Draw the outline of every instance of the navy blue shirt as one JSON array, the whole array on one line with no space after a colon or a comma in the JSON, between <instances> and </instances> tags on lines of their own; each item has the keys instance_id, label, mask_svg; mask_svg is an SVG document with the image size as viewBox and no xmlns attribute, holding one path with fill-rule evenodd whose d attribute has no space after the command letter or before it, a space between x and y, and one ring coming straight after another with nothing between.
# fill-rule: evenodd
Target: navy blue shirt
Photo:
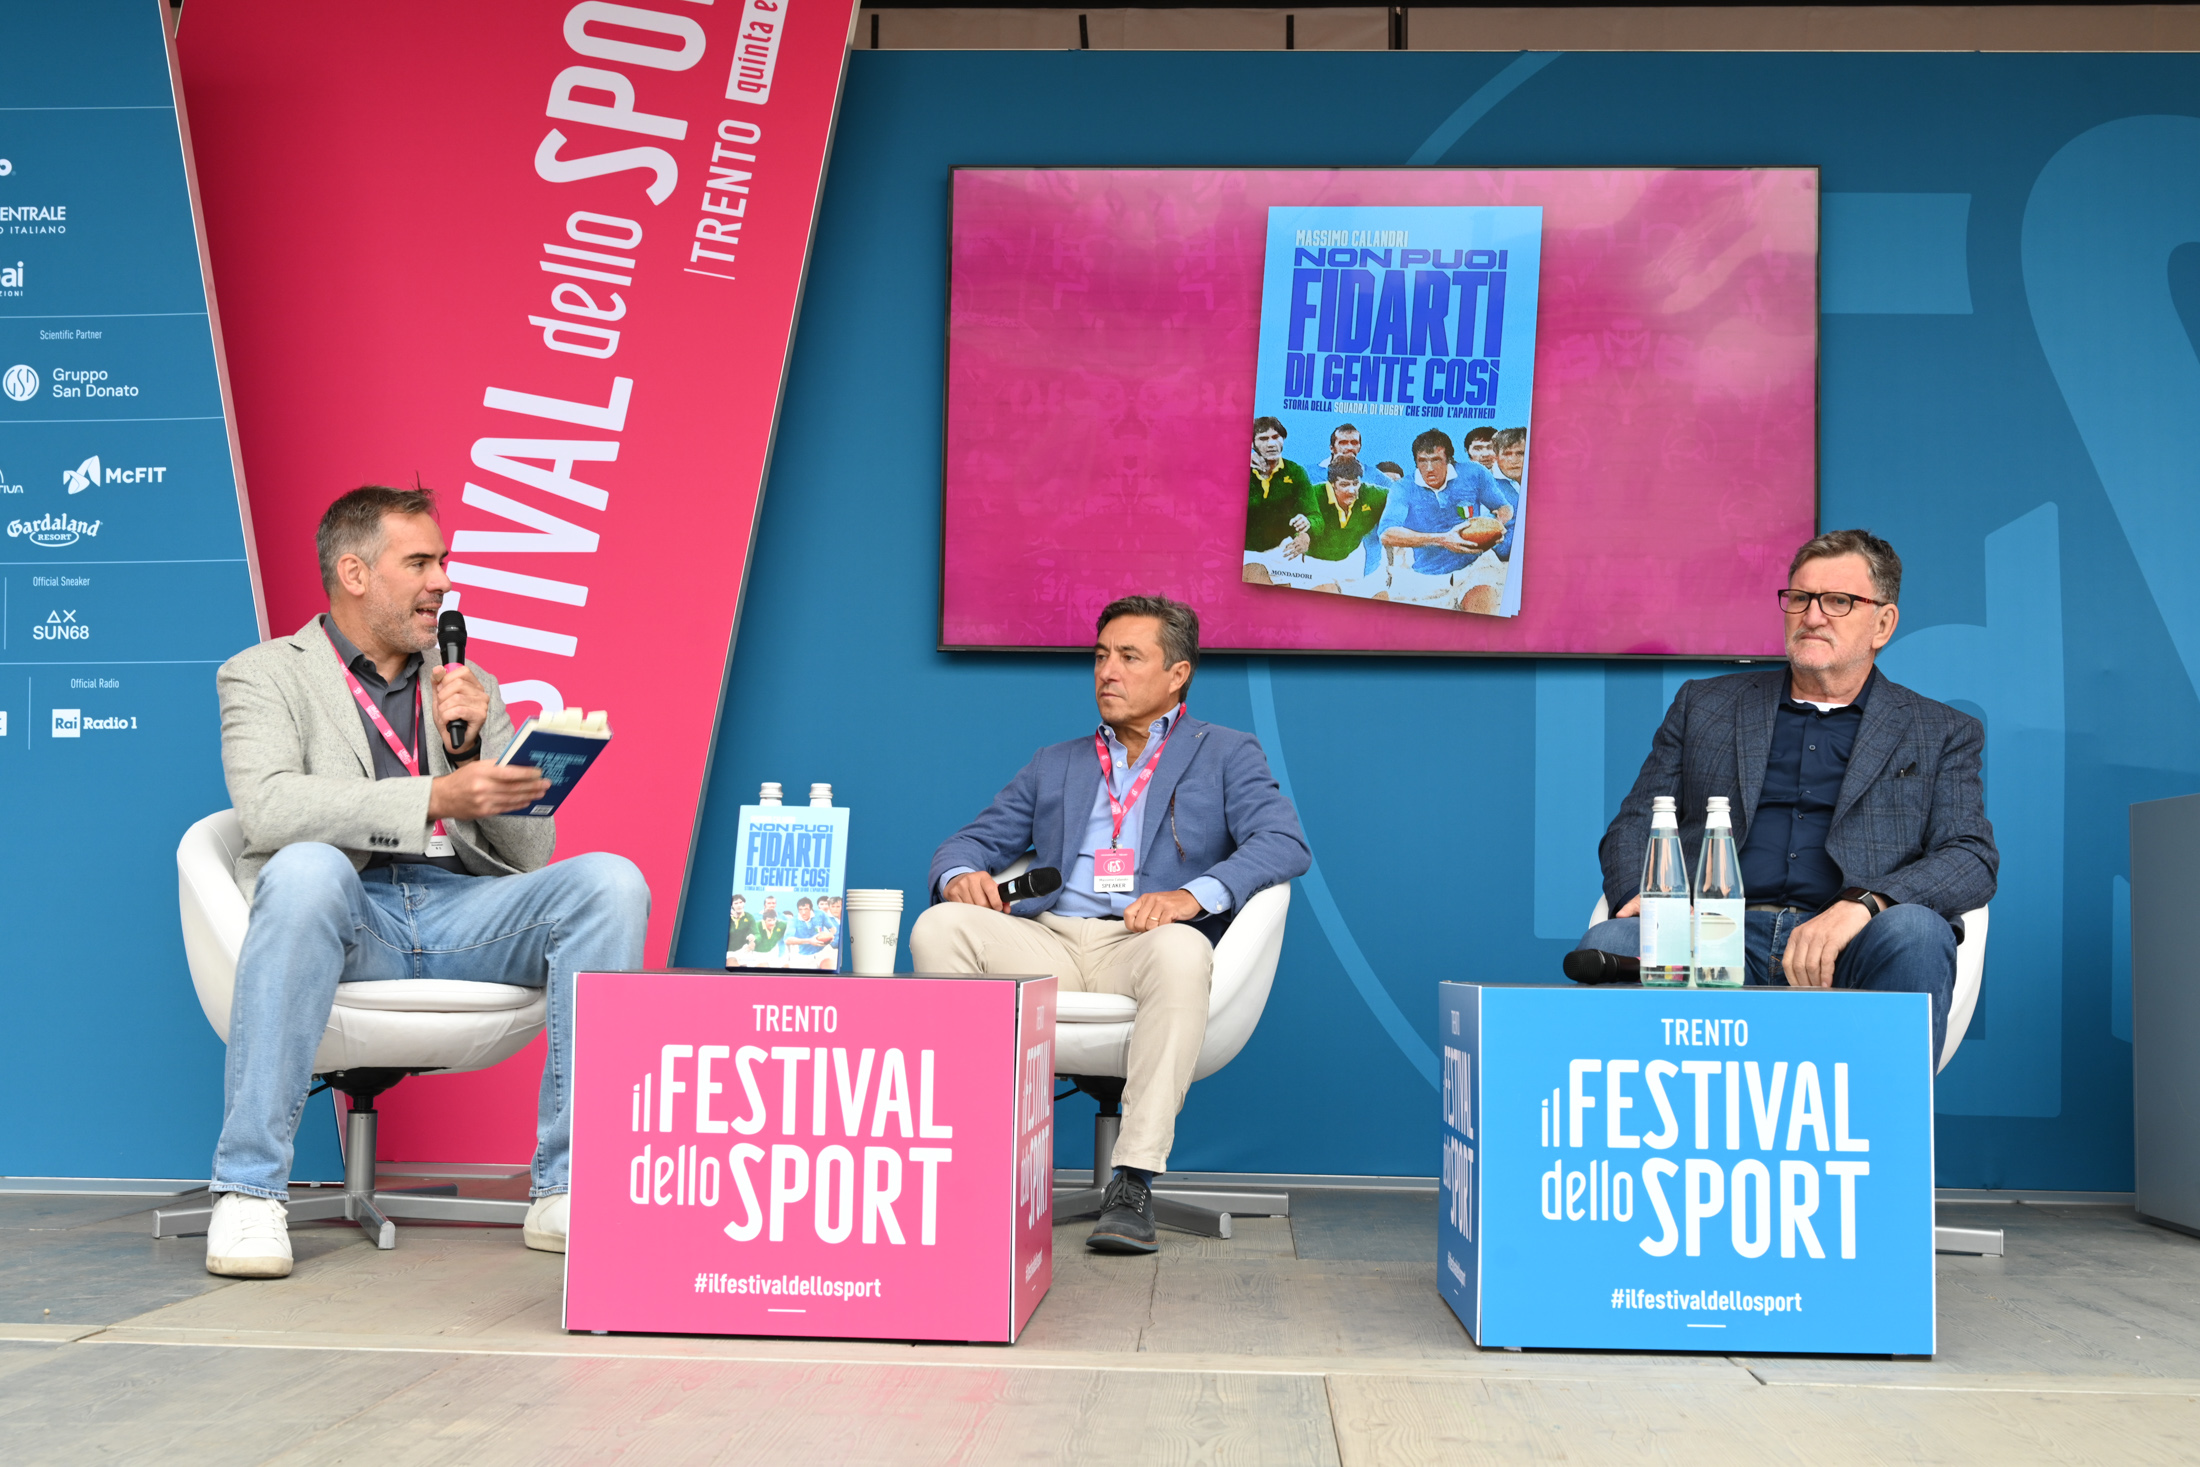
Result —
<instances>
[{"instance_id":1,"label":"navy blue shirt","mask_svg":"<svg viewBox=\"0 0 2200 1467\"><path fill-rule=\"evenodd\" d=\"M1778 706L1759 802L1739 854L1745 896L1750 903L1776 903L1814 910L1830 905L1845 886L1839 868L1825 849L1830 823L1863 715L1864 693L1855 702L1825 712L1784 695Z\"/></svg>"}]
</instances>

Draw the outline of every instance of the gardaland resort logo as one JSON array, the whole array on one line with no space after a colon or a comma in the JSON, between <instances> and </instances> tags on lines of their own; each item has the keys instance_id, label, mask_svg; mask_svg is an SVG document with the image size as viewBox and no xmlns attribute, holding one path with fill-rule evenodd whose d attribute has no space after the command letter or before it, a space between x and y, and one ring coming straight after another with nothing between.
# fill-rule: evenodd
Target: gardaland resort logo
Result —
<instances>
[{"instance_id":1,"label":"gardaland resort logo","mask_svg":"<svg viewBox=\"0 0 2200 1467\"><path fill-rule=\"evenodd\" d=\"M46 513L34 519L12 519L7 523L6 532L9 538L26 538L33 544L45 548L60 548L76 543L80 537L97 537L101 520L84 521L65 514Z\"/></svg>"}]
</instances>

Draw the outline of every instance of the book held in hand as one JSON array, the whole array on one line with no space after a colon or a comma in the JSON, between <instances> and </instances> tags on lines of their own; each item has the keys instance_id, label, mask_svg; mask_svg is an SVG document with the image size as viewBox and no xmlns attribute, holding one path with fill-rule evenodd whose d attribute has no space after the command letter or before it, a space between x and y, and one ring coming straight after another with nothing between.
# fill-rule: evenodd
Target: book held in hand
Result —
<instances>
[{"instance_id":1,"label":"book held in hand","mask_svg":"<svg viewBox=\"0 0 2200 1467\"><path fill-rule=\"evenodd\" d=\"M584 713L578 708L569 708L527 721L497 762L501 764L534 764L550 782L550 789L532 807L513 813L534 818L553 814L611 739L606 712Z\"/></svg>"}]
</instances>

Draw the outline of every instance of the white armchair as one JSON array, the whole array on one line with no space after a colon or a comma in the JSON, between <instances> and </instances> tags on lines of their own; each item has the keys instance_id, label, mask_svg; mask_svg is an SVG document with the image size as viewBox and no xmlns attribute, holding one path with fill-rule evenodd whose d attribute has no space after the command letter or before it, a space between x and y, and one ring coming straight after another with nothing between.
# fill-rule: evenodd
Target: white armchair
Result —
<instances>
[{"instance_id":1,"label":"white armchair","mask_svg":"<svg viewBox=\"0 0 2200 1467\"><path fill-rule=\"evenodd\" d=\"M351 1101L344 1134L345 1190L341 1196L294 1198L288 1204L291 1221L343 1217L357 1222L379 1249L395 1247L394 1218L520 1225L529 1205L526 1201L456 1197L453 1186L394 1192L376 1190L376 1097L410 1074L472 1070L494 1065L525 1047L546 1026L547 994L542 988L475 982L416 980L341 984L314 1064L315 1076ZM198 821L186 831L178 850L180 911L187 961L202 1008L217 1033L227 1042L237 965L251 909L233 874L245 842L236 815L227 809ZM206 1231L213 1201L203 1194L155 1212L154 1236L178 1236Z\"/></svg>"},{"instance_id":2,"label":"white armchair","mask_svg":"<svg viewBox=\"0 0 2200 1467\"><path fill-rule=\"evenodd\" d=\"M1096 1213L1112 1170L1112 1155L1121 1124L1121 1093L1137 1011L1136 1000L1119 994L1060 993L1054 1071L1097 1100L1101 1110L1095 1122L1093 1175L1090 1187L1054 1196L1053 1217L1064 1221ZM1234 1060L1258 1026L1278 964L1291 893L1287 884L1262 890L1245 903L1216 947L1210 995L1209 1019L1193 1078L1204 1079ZM1206 1236L1231 1237L1233 1216L1288 1215L1287 1192L1224 1190L1171 1186L1164 1183L1154 1189L1155 1217L1162 1224ZM1030 865L1028 856L1009 867L998 879L1020 874Z\"/></svg>"}]
</instances>

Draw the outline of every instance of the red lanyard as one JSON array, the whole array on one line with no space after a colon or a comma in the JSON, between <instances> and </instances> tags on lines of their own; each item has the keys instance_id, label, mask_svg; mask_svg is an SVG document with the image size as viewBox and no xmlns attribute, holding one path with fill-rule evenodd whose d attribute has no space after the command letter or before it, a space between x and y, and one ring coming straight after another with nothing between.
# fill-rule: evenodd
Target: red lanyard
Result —
<instances>
[{"instance_id":1,"label":"red lanyard","mask_svg":"<svg viewBox=\"0 0 2200 1467\"><path fill-rule=\"evenodd\" d=\"M416 720L414 749L408 750L382 712L344 661L341 653L331 640L332 654L336 656L342 673L356 701L409 774L418 776L420 772L418 749L420 745L420 728L425 719L424 696L416 677ZM443 823L439 819L431 829L434 835L445 835Z\"/></svg>"},{"instance_id":2,"label":"red lanyard","mask_svg":"<svg viewBox=\"0 0 2200 1467\"><path fill-rule=\"evenodd\" d=\"M1143 794L1152 777L1176 724L1173 720L1168 729L1133 781L1126 797L1119 799L1113 789L1112 767L1103 735L1096 730L1095 746L1102 772L1103 788L1107 795L1113 822L1111 845L1119 844L1124 820ZM1184 716L1185 709L1179 704L1178 719Z\"/></svg>"}]
</instances>

